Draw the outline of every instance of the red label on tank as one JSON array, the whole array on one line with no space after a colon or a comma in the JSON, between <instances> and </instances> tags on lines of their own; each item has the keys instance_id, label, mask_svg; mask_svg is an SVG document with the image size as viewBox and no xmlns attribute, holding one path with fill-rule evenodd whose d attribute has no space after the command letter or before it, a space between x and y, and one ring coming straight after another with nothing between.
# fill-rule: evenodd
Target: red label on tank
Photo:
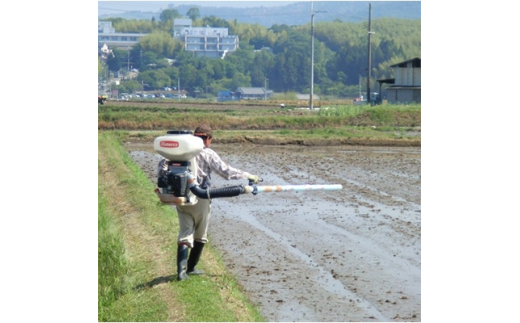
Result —
<instances>
[{"instance_id":1,"label":"red label on tank","mask_svg":"<svg viewBox=\"0 0 520 323\"><path fill-rule=\"evenodd\" d=\"M179 143L175 141L160 141L159 145L161 146L159 147L170 148L175 148L179 147Z\"/></svg>"}]
</instances>

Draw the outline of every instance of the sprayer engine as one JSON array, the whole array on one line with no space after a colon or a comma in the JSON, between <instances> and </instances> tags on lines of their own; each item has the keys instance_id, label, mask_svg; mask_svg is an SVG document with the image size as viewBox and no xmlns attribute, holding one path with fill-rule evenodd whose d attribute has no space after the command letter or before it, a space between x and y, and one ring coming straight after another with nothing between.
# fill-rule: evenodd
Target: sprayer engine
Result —
<instances>
[{"instance_id":1,"label":"sprayer engine","mask_svg":"<svg viewBox=\"0 0 520 323\"><path fill-rule=\"evenodd\" d=\"M168 170L166 171L160 171L158 178L158 187L163 189L163 193L172 194L179 197L185 197L189 199L188 179L190 174L193 174L190 168L190 162L179 162L165 161L166 166L167 164Z\"/></svg>"}]
</instances>

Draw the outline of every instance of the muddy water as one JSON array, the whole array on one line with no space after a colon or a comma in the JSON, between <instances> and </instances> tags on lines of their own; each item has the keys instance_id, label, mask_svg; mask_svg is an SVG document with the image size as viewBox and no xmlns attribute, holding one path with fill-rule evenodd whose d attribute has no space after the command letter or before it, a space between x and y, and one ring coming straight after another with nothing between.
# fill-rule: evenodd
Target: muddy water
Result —
<instances>
[{"instance_id":1,"label":"muddy water","mask_svg":"<svg viewBox=\"0 0 520 323\"><path fill-rule=\"evenodd\" d=\"M421 148L265 146L245 145L213 145L214 149L231 165L258 175L264 179L263 185L342 184L343 189L339 191L311 191L250 194L213 200L210 230L210 242L222 251L227 266L237 277L252 301L260 306L262 314L270 321L421 321ZM149 145L143 146L129 144L127 148L147 173L152 177L158 160ZM248 183L244 181L226 181L215 175L211 184L215 187Z\"/></svg>"}]
</instances>

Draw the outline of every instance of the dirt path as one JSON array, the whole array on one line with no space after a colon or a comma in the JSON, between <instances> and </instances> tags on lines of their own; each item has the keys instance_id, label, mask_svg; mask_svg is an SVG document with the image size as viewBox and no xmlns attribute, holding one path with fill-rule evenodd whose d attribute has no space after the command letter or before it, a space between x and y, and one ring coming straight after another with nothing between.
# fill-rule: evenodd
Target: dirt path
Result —
<instances>
[{"instance_id":1,"label":"dirt path","mask_svg":"<svg viewBox=\"0 0 520 323\"><path fill-rule=\"evenodd\" d=\"M344 146L328 147L237 145L213 145L214 149L231 165L257 174L264 179L264 185L315 184L343 184L343 191L313 191L252 194L214 200L210 231L210 242L223 252L227 266L238 278L251 300L260 306L262 314L270 321L421 321L421 148L393 148ZM153 179L157 160L150 144L129 144L127 148L146 173ZM212 184L217 187L242 183L214 178Z\"/></svg>"}]
</instances>

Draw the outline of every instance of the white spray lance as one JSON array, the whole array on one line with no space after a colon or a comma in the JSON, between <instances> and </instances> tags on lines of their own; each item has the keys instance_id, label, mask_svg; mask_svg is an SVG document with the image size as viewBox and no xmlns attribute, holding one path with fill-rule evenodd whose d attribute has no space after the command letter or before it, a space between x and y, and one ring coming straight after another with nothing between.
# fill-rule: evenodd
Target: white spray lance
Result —
<instances>
[{"instance_id":1,"label":"white spray lance","mask_svg":"<svg viewBox=\"0 0 520 323\"><path fill-rule=\"evenodd\" d=\"M158 187L155 191L161 202L166 204L187 205L192 205L196 203L198 198L206 199L237 196L241 194L249 193L256 194L263 192L304 191L309 190L342 190L342 184L296 185L259 186L250 181L248 186L241 185L212 189L202 189L196 179L197 169L196 156L201 152L204 147L202 139L193 135L191 131L187 130L173 130L167 132L167 135L157 137L154 141L154 149L167 160L158 171Z\"/></svg>"}]
</instances>

